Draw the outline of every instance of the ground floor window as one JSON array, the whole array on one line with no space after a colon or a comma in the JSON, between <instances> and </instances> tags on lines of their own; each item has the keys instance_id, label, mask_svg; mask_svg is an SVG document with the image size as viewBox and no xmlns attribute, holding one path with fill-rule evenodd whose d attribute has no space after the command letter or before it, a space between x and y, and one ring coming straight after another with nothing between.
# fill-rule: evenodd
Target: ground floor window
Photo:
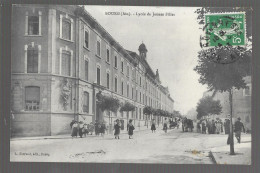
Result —
<instances>
[{"instance_id":1,"label":"ground floor window","mask_svg":"<svg viewBox=\"0 0 260 173\"><path fill-rule=\"evenodd\" d=\"M39 110L40 102L40 87L34 86L29 86L25 88L25 110L28 111L37 111Z\"/></svg>"}]
</instances>

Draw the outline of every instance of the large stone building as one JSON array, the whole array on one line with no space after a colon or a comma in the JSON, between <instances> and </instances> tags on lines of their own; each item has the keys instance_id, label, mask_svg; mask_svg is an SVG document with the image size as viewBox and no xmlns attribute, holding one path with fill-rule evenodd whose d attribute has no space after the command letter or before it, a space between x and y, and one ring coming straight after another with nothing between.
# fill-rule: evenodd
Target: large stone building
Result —
<instances>
[{"instance_id":1,"label":"large stone building","mask_svg":"<svg viewBox=\"0 0 260 173\"><path fill-rule=\"evenodd\" d=\"M248 131L251 131L251 94L252 90L251 83L251 76L248 76L244 78L244 79L247 85L247 89L233 89L233 96L232 100L233 104L232 103L234 122L236 118L240 117L242 122L244 123L245 127ZM205 97L206 96L213 96L214 101L215 100L219 100L221 104L222 108L222 113L215 117L224 118L228 118L228 115L230 115L230 111L229 94L228 92L206 92L202 95Z\"/></svg>"},{"instance_id":2,"label":"large stone building","mask_svg":"<svg viewBox=\"0 0 260 173\"><path fill-rule=\"evenodd\" d=\"M131 112L129 116L134 120L135 125L144 126L147 121L143 113L143 109L146 105L168 111L173 113L173 106L174 102L169 93L168 88L161 85L158 69L155 74L147 62L147 51L146 46L142 43L139 47L139 54L126 50L82 7L76 6L48 5L14 5L12 17L12 93L11 91L12 101L11 106L13 114L12 125L12 136L32 136L66 134L70 134L70 128L69 124L73 119L80 120L85 119L88 123L97 120L105 120L111 124L117 118L123 120L126 126L126 113L121 113L101 112L96 103L96 94L101 90L103 95L109 95L117 98L122 102L127 101L135 105L135 111Z\"/></svg>"}]
</instances>

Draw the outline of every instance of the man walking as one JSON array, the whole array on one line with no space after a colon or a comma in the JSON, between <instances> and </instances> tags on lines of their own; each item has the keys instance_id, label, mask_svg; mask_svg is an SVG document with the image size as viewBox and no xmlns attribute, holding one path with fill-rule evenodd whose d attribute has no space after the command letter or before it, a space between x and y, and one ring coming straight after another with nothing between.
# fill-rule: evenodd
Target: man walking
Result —
<instances>
[{"instance_id":1,"label":"man walking","mask_svg":"<svg viewBox=\"0 0 260 173\"><path fill-rule=\"evenodd\" d=\"M234 132L235 132L235 136L237 139L238 143L242 142L241 141L241 130L242 132L242 129L245 134L245 129L243 123L239 120L241 120L240 116L235 123L235 127Z\"/></svg>"}]
</instances>

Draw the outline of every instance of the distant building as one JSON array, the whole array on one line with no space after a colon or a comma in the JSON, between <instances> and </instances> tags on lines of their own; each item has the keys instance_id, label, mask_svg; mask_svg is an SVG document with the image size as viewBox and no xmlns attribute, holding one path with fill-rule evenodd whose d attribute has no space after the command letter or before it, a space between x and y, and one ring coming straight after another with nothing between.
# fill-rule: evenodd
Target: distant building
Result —
<instances>
[{"instance_id":1,"label":"distant building","mask_svg":"<svg viewBox=\"0 0 260 173\"><path fill-rule=\"evenodd\" d=\"M247 83L247 88L238 90L236 89L233 90L233 117L236 118L240 117L242 122L244 123L247 129L251 130L251 94L252 90L251 83L251 76L248 76L244 78L246 83ZM203 97L208 96L213 96L213 99L216 100L220 100L220 101L222 108L222 113L217 117L223 118L227 118L227 114L228 116L230 113L229 94L228 92L222 92L224 93L219 92L213 93L213 91L211 92L204 92Z\"/></svg>"},{"instance_id":2,"label":"distant building","mask_svg":"<svg viewBox=\"0 0 260 173\"><path fill-rule=\"evenodd\" d=\"M139 54L126 50L86 11L82 7L70 5L34 5L25 4L23 5L13 5L12 24L12 63L11 106L14 117L12 123L12 136L41 136L48 135L69 134L71 130L69 124L74 119L80 121L85 119L88 123L97 120L101 121L104 120L108 123L112 123L116 119L121 119L125 127L127 114L119 112L115 113L108 112L102 113L96 103L96 94L101 90L103 95L109 95L117 98L122 102L127 101L135 105L136 110L130 113L129 118L134 120L135 125L143 126L147 120L143 113L143 109L146 105L168 111L173 112L174 101L171 97L167 87L162 86L160 81L158 69L155 74L147 62L147 47L142 43L139 47Z\"/></svg>"}]
</instances>

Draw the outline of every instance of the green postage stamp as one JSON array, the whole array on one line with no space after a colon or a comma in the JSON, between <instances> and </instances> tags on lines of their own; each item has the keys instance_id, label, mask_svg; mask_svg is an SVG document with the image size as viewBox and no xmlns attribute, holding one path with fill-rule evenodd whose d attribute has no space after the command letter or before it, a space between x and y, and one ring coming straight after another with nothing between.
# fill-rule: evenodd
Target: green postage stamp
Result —
<instances>
[{"instance_id":1,"label":"green postage stamp","mask_svg":"<svg viewBox=\"0 0 260 173\"><path fill-rule=\"evenodd\" d=\"M231 13L227 14L225 13L222 13L218 14L206 14L205 16L206 26L205 26L207 41L207 45L210 46L234 46L245 45L246 32L245 27L245 13Z\"/></svg>"}]
</instances>

